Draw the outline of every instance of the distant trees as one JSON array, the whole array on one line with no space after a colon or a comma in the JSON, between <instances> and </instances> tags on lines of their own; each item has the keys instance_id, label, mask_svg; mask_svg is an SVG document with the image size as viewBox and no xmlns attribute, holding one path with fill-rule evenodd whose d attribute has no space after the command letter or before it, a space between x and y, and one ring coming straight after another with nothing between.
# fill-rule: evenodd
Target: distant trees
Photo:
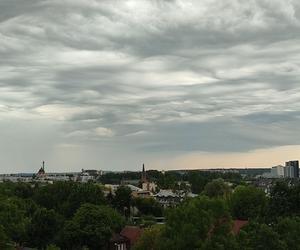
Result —
<instances>
[{"instance_id":1,"label":"distant trees","mask_svg":"<svg viewBox=\"0 0 300 250\"><path fill-rule=\"evenodd\" d=\"M213 180L205 185L204 189L203 194L208 196L209 197L227 197L230 195L231 191L231 189L227 183L225 183L223 179L220 178L218 179Z\"/></svg>"},{"instance_id":2,"label":"distant trees","mask_svg":"<svg viewBox=\"0 0 300 250\"><path fill-rule=\"evenodd\" d=\"M157 184L159 189L179 189L178 182L182 182L187 181L192 185L186 188L194 193L198 194L202 192L206 184L215 179L221 178L227 181L231 181L235 185L240 183L242 179L240 173L230 173L214 172L193 170L184 172L170 171L166 171L165 173L155 170L148 170L147 173L147 178L151 181L155 181ZM100 177L99 181L103 183L117 184L121 184L123 179L138 180L142 177L140 172L127 172L125 173L108 173Z\"/></svg>"}]
</instances>

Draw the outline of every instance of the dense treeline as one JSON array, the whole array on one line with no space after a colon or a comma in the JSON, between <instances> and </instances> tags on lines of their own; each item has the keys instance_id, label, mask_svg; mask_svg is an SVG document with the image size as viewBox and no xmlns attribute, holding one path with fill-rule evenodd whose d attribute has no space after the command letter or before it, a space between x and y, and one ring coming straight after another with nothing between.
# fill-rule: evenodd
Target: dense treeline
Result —
<instances>
[{"instance_id":1,"label":"dense treeline","mask_svg":"<svg viewBox=\"0 0 300 250\"><path fill-rule=\"evenodd\" d=\"M83 184L68 182L57 182L51 185L16 183L0 183L0 249L10 249L17 244L21 246L35 247L39 249L52 249L51 245L55 244L63 249L82 249L84 246L90 249L107 249L110 237L115 232L119 232L125 224L127 214L123 211L129 211L131 204L136 201L132 199L130 190L125 187L120 187L117 191L115 196L104 197L103 189L100 185L91 183ZM152 208L157 210L157 203L154 203ZM148 210L151 211L151 205Z\"/></svg>"},{"instance_id":2,"label":"dense treeline","mask_svg":"<svg viewBox=\"0 0 300 250\"><path fill-rule=\"evenodd\" d=\"M0 183L0 249L13 249L14 244L42 249L75 249L108 249L109 240L114 232L119 232L124 225L130 223L130 207L134 206L138 208L142 223L146 228L143 235L135 247L136 250L143 249L179 249L243 249L247 250L256 249L300 249L300 241L298 235L300 231L300 185L289 185L283 181L276 183L268 196L261 190L251 186L244 186L231 187L221 179L215 179L204 186L199 197L185 200L180 206L163 211L161 207L154 199L132 198L131 192L127 187L121 186L114 195L110 193L104 198L103 187L98 184L91 183L83 184L68 182L57 182L51 185L15 183ZM248 220L248 225L242 228L239 234L232 234L233 220ZM150 217L165 215L166 219L166 225L152 225Z\"/></svg>"}]
</instances>

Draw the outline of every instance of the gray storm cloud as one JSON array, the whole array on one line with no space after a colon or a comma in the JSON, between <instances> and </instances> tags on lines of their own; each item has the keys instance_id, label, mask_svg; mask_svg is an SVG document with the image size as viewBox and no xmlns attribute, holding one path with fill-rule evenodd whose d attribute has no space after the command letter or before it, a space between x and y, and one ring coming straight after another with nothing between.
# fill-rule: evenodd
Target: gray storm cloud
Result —
<instances>
[{"instance_id":1,"label":"gray storm cloud","mask_svg":"<svg viewBox=\"0 0 300 250\"><path fill-rule=\"evenodd\" d=\"M291 0L225 0L221 1L213 0L196 1L190 0L117 1L105 0L30 0L26 1L2 0L0 4L0 127L1 131L0 152L1 172L32 170L43 158L50 163L52 170L79 169L83 167L93 167L109 169L134 169L145 160L150 162L164 155L172 156L192 152L205 152L214 153L223 152L236 153L265 148L299 144L300 106L300 2Z\"/></svg>"}]
</instances>

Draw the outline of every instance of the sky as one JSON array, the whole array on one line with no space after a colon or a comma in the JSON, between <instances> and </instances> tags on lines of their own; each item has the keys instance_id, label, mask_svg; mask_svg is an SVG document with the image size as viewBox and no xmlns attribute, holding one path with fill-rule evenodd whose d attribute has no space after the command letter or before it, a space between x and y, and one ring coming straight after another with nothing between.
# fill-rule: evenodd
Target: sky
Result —
<instances>
[{"instance_id":1,"label":"sky","mask_svg":"<svg viewBox=\"0 0 300 250\"><path fill-rule=\"evenodd\" d=\"M42 161L46 160L46 171L78 171L82 169L125 170L139 170L144 162L147 169L170 169L232 167L270 167L300 157L300 0L85 0L0 0L0 173L37 171Z\"/></svg>"}]
</instances>

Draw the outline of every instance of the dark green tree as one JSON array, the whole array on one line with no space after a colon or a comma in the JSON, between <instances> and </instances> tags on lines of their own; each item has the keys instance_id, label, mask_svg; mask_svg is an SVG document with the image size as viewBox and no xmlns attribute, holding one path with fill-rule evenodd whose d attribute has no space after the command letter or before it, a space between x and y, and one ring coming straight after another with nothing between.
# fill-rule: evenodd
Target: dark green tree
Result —
<instances>
[{"instance_id":1,"label":"dark green tree","mask_svg":"<svg viewBox=\"0 0 300 250\"><path fill-rule=\"evenodd\" d=\"M202 247L207 239L216 233L219 232L220 228L224 229L224 235L229 234L231 230L230 225L231 223L229 211L225 201L221 199L211 199L205 196L201 196L186 202L177 208L172 209L168 211L166 219L166 231L165 235L167 239L168 247L170 249L198 249Z\"/></svg>"},{"instance_id":2,"label":"dark green tree","mask_svg":"<svg viewBox=\"0 0 300 250\"><path fill-rule=\"evenodd\" d=\"M219 178L212 181L205 185L204 189L203 194L208 196L209 197L227 197L231 193L231 189L228 184L224 182L224 180Z\"/></svg>"},{"instance_id":3,"label":"dark green tree","mask_svg":"<svg viewBox=\"0 0 300 250\"><path fill-rule=\"evenodd\" d=\"M66 212L66 216L68 217L72 216L75 212L82 204L87 203L98 205L104 205L106 202L104 196L103 191L101 187L92 183L87 183L85 184L80 184L75 186L71 191L64 208Z\"/></svg>"},{"instance_id":4,"label":"dark green tree","mask_svg":"<svg viewBox=\"0 0 300 250\"><path fill-rule=\"evenodd\" d=\"M112 235L112 233L117 232L121 229L124 224L124 220L118 212L111 208L107 206L99 206L91 204L83 204L77 211L72 219L66 223L62 232L61 237L60 244L63 249L80 249L85 246L92 250L108 249L109 240Z\"/></svg>"},{"instance_id":5,"label":"dark green tree","mask_svg":"<svg viewBox=\"0 0 300 250\"><path fill-rule=\"evenodd\" d=\"M133 250L163 250L164 248L163 242L164 242L163 236L164 226L159 225L155 225L145 229L142 235L138 240L136 244L134 245Z\"/></svg>"},{"instance_id":6,"label":"dark green tree","mask_svg":"<svg viewBox=\"0 0 300 250\"><path fill-rule=\"evenodd\" d=\"M163 215L163 209L161 206L155 199L151 198L143 198L137 197L139 198L134 198L132 203L139 211L141 215L151 215L156 216L158 217Z\"/></svg>"},{"instance_id":7,"label":"dark green tree","mask_svg":"<svg viewBox=\"0 0 300 250\"><path fill-rule=\"evenodd\" d=\"M129 216L131 203L132 199L131 190L129 187L125 186L121 186L116 190L115 195L113 201L114 207L122 214L126 216Z\"/></svg>"},{"instance_id":8,"label":"dark green tree","mask_svg":"<svg viewBox=\"0 0 300 250\"><path fill-rule=\"evenodd\" d=\"M281 240L279 234L269 226L265 224L261 224L257 223L253 222L255 223L250 223L249 225L242 229L238 237L239 247L239 249L244 250L288 250L287 246L284 241Z\"/></svg>"},{"instance_id":9,"label":"dark green tree","mask_svg":"<svg viewBox=\"0 0 300 250\"><path fill-rule=\"evenodd\" d=\"M261 190L252 186L238 186L234 191L232 195L231 194L231 198L230 202L232 211L234 217L238 219L248 220L249 219L255 219L264 216L266 211L267 205L267 199L264 192Z\"/></svg>"},{"instance_id":10,"label":"dark green tree","mask_svg":"<svg viewBox=\"0 0 300 250\"><path fill-rule=\"evenodd\" d=\"M26 230L30 220L26 215L26 211L22 208L25 207L23 201L17 198L11 197L13 198L9 198L0 200L0 224L3 228L5 231L5 235L14 242L20 244L22 244L26 239Z\"/></svg>"},{"instance_id":11,"label":"dark green tree","mask_svg":"<svg viewBox=\"0 0 300 250\"><path fill-rule=\"evenodd\" d=\"M6 250L11 249L13 249L13 245L11 241L6 234L4 229L3 226L0 225L0 249Z\"/></svg>"},{"instance_id":12,"label":"dark green tree","mask_svg":"<svg viewBox=\"0 0 300 250\"><path fill-rule=\"evenodd\" d=\"M275 183L275 184L272 188L270 194L270 199L268 209L269 207L269 213L271 217L275 218L278 216L282 216L291 215L292 206L291 193L290 189L288 185L285 181L279 181Z\"/></svg>"},{"instance_id":13,"label":"dark green tree","mask_svg":"<svg viewBox=\"0 0 300 250\"><path fill-rule=\"evenodd\" d=\"M63 220L60 215L59 215L53 210L49 210L45 208L41 208L36 211L33 216L30 224L28 230L29 240L29 244L34 247L38 247L40 249L45 249L47 245L51 244L49 243L54 243L56 237L63 223Z\"/></svg>"},{"instance_id":14,"label":"dark green tree","mask_svg":"<svg viewBox=\"0 0 300 250\"><path fill-rule=\"evenodd\" d=\"M275 229L280 237L280 239L286 243L287 247L287 249L292 250L300 250L300 239L299 235L300 229L300 217L293 217L289 218L280 218L278 223L275 227Z\"/></svg>"}]
</instances>

